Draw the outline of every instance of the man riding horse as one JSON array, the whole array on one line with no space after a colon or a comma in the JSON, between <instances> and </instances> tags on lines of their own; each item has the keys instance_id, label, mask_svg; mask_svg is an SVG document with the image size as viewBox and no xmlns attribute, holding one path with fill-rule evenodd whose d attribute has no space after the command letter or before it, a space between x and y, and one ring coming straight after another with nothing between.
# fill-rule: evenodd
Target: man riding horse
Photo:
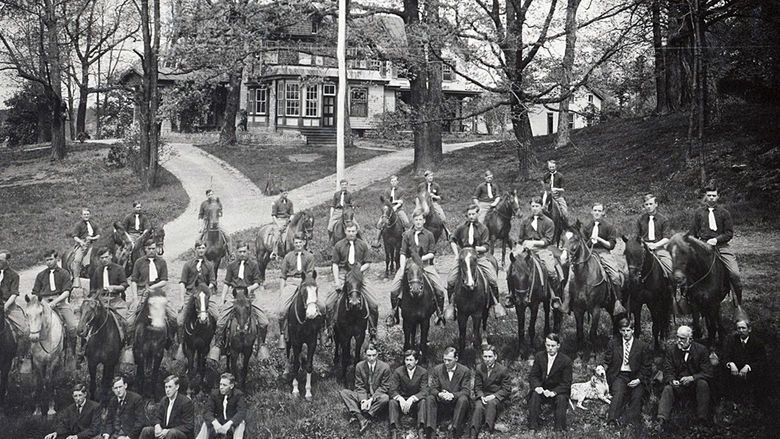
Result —
<instances>
[{"instance_id":1,"label":"man riding horse","mask_svg":"<svg viewBox=\"0 0 780 439\"><path fill-rule=\"evenodd\" d=\"M223 290L221 297L222 307L217 322L216 333L214 345L214 353L209 353L211 358L219 359L221 353L224 349L226 336L225 330L233 315L233 306L234 294L227 295L232 289L245 289L247 298L252 303L253 315L263 333L270 323L267 314L260 305L256 292L260 287L260 276L258 264L249 258L248 247L247 243L240 241L236 243L236 260L227 266Z\"/></svg>"},{"instance_id":2,"label":"man riding horse","mask_svg":"<svg viewBox=\"0 0 780 439\"><path fill-rule=\"evenodd\" d=\"M645 194L643 202L644 213L637 219L637 235L651 251L662 267L665 279L671 280L672 264L672 259L670 253L666 249L666 245L669 241L669 234L668 221L665 215L659 215L657 212L657 203L654 194Z\"/></svg>"},{"instance_id":3,"label":"man riding horse","mask_svg":"<svg viewBox=\"0 0 780 439\"><path fill-rule=\"evenodd\" d=\"M443 322L443 315L445 288L434 265L436 243L432 232L424 228L425 219L422 210L416 210L413 214L413 228L407 231L403 235L401 246L400 265L390 286L392 311L387 320L387 325L392 326L396 324L396 317L401 299L402 283L405 272L407 259L412 258L412 252L418 252L420 258L424 264L423 275L435 293L437 318Z\"/></svg>"},{"instance_id":4,"label":"man riding horse","mask_svg":"<svg viewBox=\"0 0 780 439\"><path fill-rule=\"evenodd\" d=\"M390 177L390 187L385 190L383 194L385 200L388 200L396 214L401 221L403 225L404 230L409 229L410 223L408 216L402 208L404 203L403 196L404 195L402 189L398 187L399 179L395 174ZM380 229L377 236L375 248L379 246L382 238L382 230Z\"/></svg>"},{"instance_id":5,"label":"man riding horse","mask_svg":"<svg viewBox=\"0 0 780 439\"><path fill-rule=\"evenodd\" d=\"M340 189L334 193L330 210L327 228L329 235L333 233L335 225L342 220L342 216L345 208L348 207L352 208L352 194L347 190L348 182L345 178L340 181ZM359 226L353 217L353 222L359 230Z\"/></svg>"},{"instance_id":6,"label":"man riding horse","mask_svg":"<svg viewBox=\"0 0 780 439\"><path fill-rule=\"evenodd\" d=\"M279 323L280 335L278 344L280 349L286 349L287 325L287 315L289 310L292 305L296 293L304 276L311 276L314 270L314 255L305 249L306 241L304 235L299 233L294 236L294 251L286 254L281 264L280 269L281 275L277 317ZM321 315L325 315L326 308L322 299L318 299L317 304Z\"/></svg>"},{"instance_id":7,"label":"man riding horse","mask_svg":"<svg viewBox=\"0 0 780 439\"><path fill-rule=\"evenodd\" d=\"M534 196L530 201L531 214L521 221L517 241L521 247L528 249L537 257L545 271L547 279L550 283L549 288L552 303L554 308L561 308L561 299L557 296L561 291L561 285L564 277L562 269L549 247L553 244L554 228L553 221L542 213L542 201L540 196ZM511 300L513 296L509 295L507 299Z\"/></svg>"},{"instance_id":8,"label":"man riding horse","mask_svg":"<svg viewBox=\"0 0 780 439\"><path fill-rule=\"evenodd\" d=\"M142 205L140 201L135 201L132 203L133 207L133 212L129 214L123 219L122 224L123 227L130 237L134 249L137 244L142 244L137 242L142 235L149 233L152 227L152 223L147 216L142 210Z\"/></svg>"},{"instance_id":9,"label":"man riding horse","mask_svg":"<svg viewBox=\"0 0 780 439\"><path fill-rule=\"evenodd\" d=\"M287 238L287 228L294 214L294 209L292 201L288 199L288 191L282 187L280 197L273 203L271 215L276 228L274 232L274 250L271 255L271 258L284 255L286 250L285 245Z\"/></svg>"},{"instance_id":10,"label":"man riding horse","mask_svg":"<svg viewBox=\"0 0 780 439\"><path fill-rule=\"evenodd\" d=\"M47 302L50 308L56 312L62 320L67 332L67 338L65 344L65 350L70 352L75 357L77 321L71 305L67 300L73 288L72 276L67 270L57 265L58 254L56 250L48 250L44 255L46 267L37 274L31 294L37 296L41 302ZM87 217L85 221L90 218L87 209Z\"/></svg>"},{"instance_id":11,"label":"man riding horse","mask_svg":"<svg viewBox=\"0 0 780 439\"><path fill-rule=\"evenodd\" d=\"M125 338L132 332L132 328L127 324L130 320L130 309L126 300L125 291L128 286L128 281L123 267L113 262L111 252L108 247L102 247L97 250L100 266L94 270L90 279L90 296L96 296L112 311L117 318L117 323Z\"/></svg>"},{"instance_id":12,"label":"man riding horse","mask_svg":"<svg viewBox=\"0 0 780 439\"><path fill-rule=\"evenodd\" d=\"M338 301L342 294L350 293L342 291L347 273L357 266L361 272L365 272L370 266L368 259L369 247L363 240L357 238L357 224L351 223L346 226L346 237L338 242L334 247L332 255L332 270L336 288L328 294L326 301L327 316L331 326L339 319L336 314ZM378 295L366 278L364 278L361 294L369 308L369 334L372 341L376 340L376 331L378 320Z\"/></svg>"},{"instance_id":13,"label":"man riding horse","mask_svg":"<svg viewBox=\"0 0 780 439\"><path fill-rule=\"evenodd\" d=\"M185 322L187 322L189 317L189 313L192 308L190 304L197 294L196 286L203 285L208 286L212 291L216 290L216 280L213 276L213 265L205 258L206 248L206 244L201 241L196 241L194 245L195 258L187 262L183 267L179 285L180 285L181 301L182 306L177 317L177 329L179 344L179 349L176 356L181 359L183 355L183 343L185 332ZM210 314L216 319L218 316L216 314L217 305L207 307ZM215 301L214 294L210 295L210 301Z\"/></svg>"},{"instance_id":14,"label":"man riding horse","mask_svg":"<svg viewBox=\"0 0 780 439\"><path fill-rule=\"evenodd\" d=\"M477 263L479 271L484 277L490 287L490 293L493 297L491 303L495 305L496 316L505 314L503 307L498 301L498 288L497 284L498 270L498 265L493 255L488 252L489 247L489 233L486 226L478 221L479 205L473 204L466 209L466 221L459 226L451 236L450 242L454 255L458 256L461 248L468 247L473 248L477 253ZM449 274L447 282L447 290L449 302L447 316L454 316L454 307L452 297L459 282L460 271L458 264L455 264Z\"/></svg>"},{"instance_id":15,"label":"man riding horse","mask_svg":"<svg viewBox=\"0 0 780 439\"><path fill-rule=\"evenodd\" d=\"M221 202L212 189L208 189L206 192L207 199L201 203L198 217L202 222L201 236L199 240L206 242L207 240L207 234L209 230L219 230L221 236L227 248L229 249L229 236L219 227L219 221L223 214L223 208Z\"/></svg>"},{"instance_id":16,"label":"man riding horse","mask_svg":"<svg viewBox=\"0 0 780 439\"><path fill-rule=\"evenodd\" d=\"M542 204L543 206L547 206L547 202L555 203L564 219L568 216L568 210L567 203L563 196L564 188L564 178L557 170L557 164L555 160L548 160L547 164L548 170L543 177L541 181L543 189ZM548 211L552 210L551 205Z\"/></svg>"},{"instance_id":17,"label":"man riding horse","mask_svg":"<svg viewBox=\"0 0 780 439\"><path fill-rule=\"evenodd\" d=\"M91 214L89 208L83 208L81 212L81 219L75 226L72 236L76 244L74 248L74 257L71 268L73 275L73 288L81 288L80 281L80 275L82 267L87 267L90 263L92 248L92 244L100 238L99 230L90 218Z\"/></svg>"},{"instance_id":18,"label":"man riding horse","mask_svg":"<svg viewBox=\"0 0 780 439\"><path fill-rule=\"evenodd\" d=\"M27 334L28 330L27 325L27 321L22 307L17 304L16 300L19 296L19 274L8 265L11 258L11 254L8 250L0 249L0 300L2 300L6 318L11 323L15 330L16 334ZM27 337L19 337L24 340ZM0 394L0 397L4 396Z\"/></svg>"},{"instance_id":19,"label":"man riding horse","mask_svg":"<svg viewBox=\"0 0 780 439\"><path fill-rule=\"evenodd\" d=\"M439 184L434 182L434 173L429 169L424 172L425 180L418 185L417 189L417 193L426 191L430 194L432 207L443 222L447 219L443 209L440 204L441 198L441 189ZM419 205L419 198L417 201L416 209L423 207Z\"/></svg>"},{"instance_id":20,"label":"man riding horse","mask_svg":"<svg viewBox=\"0 0 780 439\"><path fill-rule=\"evenodd\" d=\"M130 334L126 339L126 345L133 346L135 323L139 313L143 310L147 299L151 296L166 297L165 288L168 282L167 262L158 255L156 242L148 238L144 244L145 256L135 262L131 276L130 282L135 284L136 300L128 316L128 328L131 328ZM166 319L170 329L174 326L177 318L169 300L166 305Z\"/></svg>"},{"instance_id":21,"label":"man riding horse","mask_svg":"<svg viewBox=\"0 0 780 439\"><path fill-rule=\"evenodd\" d=\"M499 204L501 199L500 194L500 190L497 184L493 182L493 175L491 171L487 170L484 175L484 182L478 185L473 196L473 203L479 206L478 219L480 223L485 224L485 218L490 209L494 208Z\"/></svg>"}]
</instances>

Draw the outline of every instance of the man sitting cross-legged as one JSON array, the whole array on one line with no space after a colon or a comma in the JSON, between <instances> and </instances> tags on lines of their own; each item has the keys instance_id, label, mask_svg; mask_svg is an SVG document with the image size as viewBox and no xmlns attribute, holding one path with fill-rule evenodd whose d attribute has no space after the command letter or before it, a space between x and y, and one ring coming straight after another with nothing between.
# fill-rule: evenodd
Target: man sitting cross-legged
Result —
<instances>
[{"instance_id":1,"label":"man sitting cross-legged","mask_svg":"<svg viewBox=\"0 0 780 439\"><path fill-rule=\"evenodd\" d=\"M428 392L428 372L422 366L418 366L419 354L416 350L406 350L404 354L404 365L395 369L391 375L390 382L389 421L389 438L398 439L398 428L402 414L413 416L416 412L419 437L424 432L425 422L425 398Z\"/></svg>"},{"instance_id":2,"label":"man sitting cross-legged","mask_svg":"<svg viewBox=\"0 0 780 439\"><path fill-rule=\"evenodd\" d=\"M368 428L369 418L373 418L388 404L389 398L388 394L390 382L391 371L388 364L378 359L378 352L375 344L369 342L365 351L365 359L359 362L355 367L355 390L343 389L338 393L351 415L350 423L359 421L359 430L361 434Z\"/></svg>"},{"instance_id":3,"label":"man sitting cross-legged","mask_svg":"<svg viewBox=\"0 0 780 439\"><path fill-rule=\"evenodd\" d=\"M211 393L208 403L208 407L203 414L204 420L201 431L206 430L209 439L223 438L228 439L242 439L245 431L247 411L245 397L242 391L235 388L235 377L229 373L223 373L220 377L219 388ZM197 439L206 439L199 434Z\"/></svg>"},{"instance_id":4,"label":"man sitting cross-legged","mask_svg":"<svg viewBox=\"0 0 780 439\"><path fill-rule=\"evenodd\" d=\"M528 420L529 430L538 430L542 403L554 404L555 412L554 431L565 431L567 427L566 413L572 382L572 360L564 354L559 352L560 346L560 339L557 333L549 333L545 339L545 351L537 353L529 376L530 389L528 407Z\"/></svg>"},{"instance_id":5,"label":"man sitting cross-legged","mask_svg":"<svg viewBox=\"0 0 780 439\"><path fill-rule=\"evenodd\" d=\"M506 367L497 362L497 349L491 345L484 345L482 349L482 363L475 369L474 392L475 397L470 429L470 439L476 439L483 428L490 432L496 431L496 422L499 415L509 402L511 387L511 378Z\"/></svg>"},{"instance_id":6,"label":"man sitting cross-legged","mask_svg":"<svg viewBox=\"0 0 780 439\"><path fill-rule=\"evenodd\" d=\"M470 406L471 382L472 375L469 368L459 363L456 348L447 346L444 351L442 364L435 366L429 377L429 392L426 403L426 413L427 437L431 437L438 427L438 416L440 411L452 415L452 419L447 428L456 439L462 436L467 414Z\"/></svg>"},{"instance_id":7,"label":"man sitting cross-legged","mask_svg":"<svg viewBox=\"0 0 780 439\"><path fill-rule=\"evenodd\" d=\"M607 423L617 425L624 409L628 406L625 416L627 421L636 425L640 425L643 400L648 393L651 377L652 353L649 345L643 341L634 337L633 323L627 318L621 318L617 324L621 337L614 337L608 345L605 355L607 381L612 395L607 417Z\"/></svg>"}]
</instances>

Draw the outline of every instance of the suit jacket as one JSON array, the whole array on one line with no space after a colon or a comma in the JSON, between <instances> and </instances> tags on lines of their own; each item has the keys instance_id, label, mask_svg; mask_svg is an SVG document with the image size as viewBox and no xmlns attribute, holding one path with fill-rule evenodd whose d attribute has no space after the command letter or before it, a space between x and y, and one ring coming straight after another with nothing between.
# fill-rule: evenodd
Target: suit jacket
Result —
<instances>
[{"instance_id":1,"label":"suit jacket","mask_svg":"<svg viewBox=\"0 0 780 439\"><path fill-rule=\"evenodd\" d=\"M405 366L400 366L393 371L390 381L390 398L393 399L399 395L406 399L413 395L419 400L424 399L428 393L428 373L426 369L418 365L415 369L414 373L411 379L410 379Z\"/></svg>"},{"instance_id":2,"label":"suit jacket","mask_svg":"<svg viewBox=\"0 0 780 439\"><path fill-rule=\"evenodd\" d=\"M118 399L113 396L108 403L107 416L102 432L113 436L121 434L126 435L132 439L137 439L145 423L146 418L144 410L143 399L139 394L131 391L127 391L124 404L120 406Z\"/></svg>"},{"instance_id":3,"label":"suit jacket","mask_svg":"<svg viewBox=\"0 0 780 439\"><path fill-rule=\"evenodd\" d=\"M630 380L639 379L642 385L648 386L650 382L652 370L652 353L649 345L638 338L634 337L629 354L628 364L631 370L630 375ZM611 386L618 375L622 366L623 360L623 341L622 337L614 337L609 343L605 352L606 374L608 384Z\"/></svg>"},{"instance_id":4,"label":"suit jacket","mask_svg":"<svg viewBox=\"0 0 780 439\"><path fill-rule=\"evenodd\" d=\"M168 406L170 402L167 396L162 398L154 420L153 425L159 424L164 429L175 429L181 432L189 439L194 439L194 410L192 402L188 397L178 393L173 403L173 407L167 423L166 422L166 417Z\"/></svg>"},{"instance_id":5,"label":"suit jacket","mask_svg":"<svg viewBox=\"0 0 780 439\"><path fill-rule=\"evenodd\" d=\"M79 439L92 438L99 434L99 425L100 419L99 404L90 400L86 400L81 413L79 413L75 403L70 404L64 409L59 414L56 431L58 437L65 438L71 435L77 435Z\"/></svg>"},{"instance_id":6,"label":"suit jacket","mask_svg":"<svg viewBox=\"0 0 780 439\"><path fill-rule=\"evenodd\" d=\"M247 412L245 397L243 393L238 389L234 388L228 396L227 405L227 418L225 418L223 408L224 396L217 389L210 394L208 409L203 414L205 422L209 424L215 419L221 424L225 424L228 420L232 421L234 427L238 427L241 422L245 420Z\"/></svg>"},{"instance_id":7,"label":"suit jacket","mask_svg":"<svg viewBox=\"0 0 780 439\"><path fill-rule=\"evenodd\" d=\"M674 380L678 380L684 376L693 376L694 379L702 378L710 381L714 378L712 366L710 362L708 349L704 346L695 342L691 342L688 361L685 361L684 352L675 345L672 349L667 350L664 357L663 376L663 380L664 384L669 384Z\"/></svg>"},{"instance_id":8,"label":"suit jacket","mask_svg":"<svg viewBox=\"0 0 780 439\"><path fill-rule=\"evenodd\" d=\"M727 338L723 355L723 360L722 364L726 365L730 362L734 363L739 370L746 365L749 365L752 373L762 370L766 359L765 348L763 343L753 335L749 336L747 343L743 343L740 339L738 334L733 334Z\"/></svg>"},{"instance_id":9,"label":"suit jacket","mask_svg":"<svg viewBox=\"0 0 780 439\"><path fill-rule=\"evenodd\" d=\"M355 389L361 401L371 398L379 394L388 394L390 382L391 371L389 365L381 360L377 360L373 376L371 376L369 366L367 361L363 360L356 365L355 372ZM373 394L371 391L373 388Z\"/></svg>"},{"instance_id":10,"label":"suit jacket","mask_svg":"<svg viewBox=\"0 0 780 439\"><path fill-rule=\"evenodd\" d=\"M450 379L444 364L435 366L429 376L429 392L431 396L435 396L440 392L445 390L453 394L456 399L462 396L470 396L471 390L471 372L469 368L459 363L456 366L452 379Z\"/></svg>"},{"instance_id":11,"label":"suit jacket","mask_svg":"<svg viewBox=\"0 0 780 439\"><path fill-rule=\"evenodd\" d=\"M532 392L537 387L552 391L558 394L570 394L572 379L572 360L566 355L559 351L555 358L549 373L547 373L548 359L547 352L543 351L536 354L534 358L534 362L529 377L530 388Z\"/></svg>"},{"instance_id":12,"label":"suit jacket","mask_svg":"<svg viewBox=\"0 0 780 439\"><path fill-rule=\"evenodd\" d=\"M487 366L483 362L475 370L475 378L474 391L477 398L484 396L494 395L499 402L507 401L510 396L511 390L511 378L509 374L509 370L504 366L498 363L495 364L492 370L488 376Z\"/></svg>"}]
</instances>

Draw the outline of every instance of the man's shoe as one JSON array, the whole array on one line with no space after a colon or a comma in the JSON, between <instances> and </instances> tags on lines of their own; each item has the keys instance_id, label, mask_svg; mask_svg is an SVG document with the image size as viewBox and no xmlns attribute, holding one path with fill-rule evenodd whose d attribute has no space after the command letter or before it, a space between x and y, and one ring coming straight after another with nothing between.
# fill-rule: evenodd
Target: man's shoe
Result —
<instances>
[{"instance_id":1,"label":"man's shoe","mask_svg":"<svg viewBox=\"0 0 780 439\"><path fill-rule=\"evenodd\" d=\"M360 425L359 432L360 434L364 433L367 429L369 425L369 420L365 418L363 418L359 420Z\"/></svg>"},{"instance_id":2,"label":"man's shoe","mask_svg":"<svg viewBox=\"0 0 780 439\"><path fill-rule=\"evenodd\" d=\"M353 423L357 423L359 420L355 415L351 416L348 422L348 425L352 425Z\"/></svg>"},{"instance_id":3,"label":"man's shoe","mask_svg":"<svg viewBox=\"0 0 780 439\"><path fill-rule=\"evenodd\" d=\"M280 334L277 347L282 350L286 349L286 343L285 338L284 336Z\"/></svg>"}]
</instances>

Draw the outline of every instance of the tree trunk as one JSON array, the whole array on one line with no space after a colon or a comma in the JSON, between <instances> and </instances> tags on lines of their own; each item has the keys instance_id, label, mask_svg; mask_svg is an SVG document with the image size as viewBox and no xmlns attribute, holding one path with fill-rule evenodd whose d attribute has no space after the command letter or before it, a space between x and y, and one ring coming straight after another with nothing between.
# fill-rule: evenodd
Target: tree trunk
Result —
<instances>
[{"instance_id":1,"label":"tree trunk","mask_svg":"<svg viewBox=\"0 0 780 439\"><path fill-rule=\"evenodd\" d=\"M79 102L76 115L75 134L86 133L86 118L88 98L89 82L89 66L82 62L81 80L79 86Z\"/></svg>"},{"instance_id":2,"label":"tree trunk","mask_svg":"<svg viewBox=\"0 0 780 439\"><path fill-rule=\"evenodd\" d=\"M229 74L226 100L226 104L223 124L220 133L219 144L223 146L228 145L234 145L237 143L236 130L236 117L239 109L240 103L241 82L243 73L243 66L239 66L234 71Z\"/></svg>"},{"instance_id":3,"label":"tree trunk","mask_svg":"<svg viewBox=\"0 0 780 439\"><path fill-rule=\"evenodd\" d=\"M576 14L581 0L568 0L566 12L565 31L566 35L565 50L563 58L562 71L560 83L560 89L562 94L566 94L570 92L575 53L577 31ZM560 102L559 108L558 130L555 149L567 146L570 142L570 120L573 116L569 112L571 97L567 96Z\"/></svg>"},{"instance_id":4,"label":"tree trunk","mask_svg":"<svg viewBox=\"0 0 780 439\"><path fill-rule=\"evenodd\" d=\"M435 159L430 146L430 142L428 125L425 121L425 103L427 95L427 70L424 68L416 70L414 78L410 81L411 103L412 111L411 115L414 145L414 168L417 173L432 167L435 163Z\"/></svg>"},{"instance_id":5,"label":"tree trunk","mask_svg":"<svg viewBox=\"0 0 780 439\"><path fill-rule=\"evenodd\" d=\"M665 114L669 113L669 105L667 95L665 50L662 43L661 10L660 0L652 0L651 6L652 18L652 23L653 43L655 59L654 66L654 71L656 91L656 114Z\"/></svg>"},{"instance_id":6,"label":"tree trunk","mask_svg":"<svg viewBox=\"0 0 780 439\"><path fill-rule=\"evenodd\" d=\"M66 146L64 116L64 112L62 108L62 83L60 59L59 33L58 12L56 9L56 5L53 0L46 0L46 7L45 24L47 32L47 62L49 69L49 100L51 104L51 123L52 135L51 158L55 160L60 160L65 158L66 154Z\"/></svg>"},{"instance_id":7,"label":"tree trunk","mask_svg":"<svg viewBox=\"0 0 780 439\"><path fill-rule=\"evenodd\" d=\"M426 106L427 108L426 114L429 121L426 125L428 141L427 146L428 152L424 155L432 157L432 163L437 163L441 161L443 156L442 143L442 110L443 106L442 85L442 62L428 62L428 98Z\"/></svg>"},{"instance_id":8,"label":"tree trunk","mask_svg":"<svg viewBox=\"0 0 780 439\"><path fill-rule=\"evenodd\" d=\"M518 163L519 177L524 180L529 178L531 149L533 138L530 124L530 120L527 111L526 106L519 102L513 102L511 108L513 132L515 136L515 146L518 159Z\"/></svg>"}]
</instances>

